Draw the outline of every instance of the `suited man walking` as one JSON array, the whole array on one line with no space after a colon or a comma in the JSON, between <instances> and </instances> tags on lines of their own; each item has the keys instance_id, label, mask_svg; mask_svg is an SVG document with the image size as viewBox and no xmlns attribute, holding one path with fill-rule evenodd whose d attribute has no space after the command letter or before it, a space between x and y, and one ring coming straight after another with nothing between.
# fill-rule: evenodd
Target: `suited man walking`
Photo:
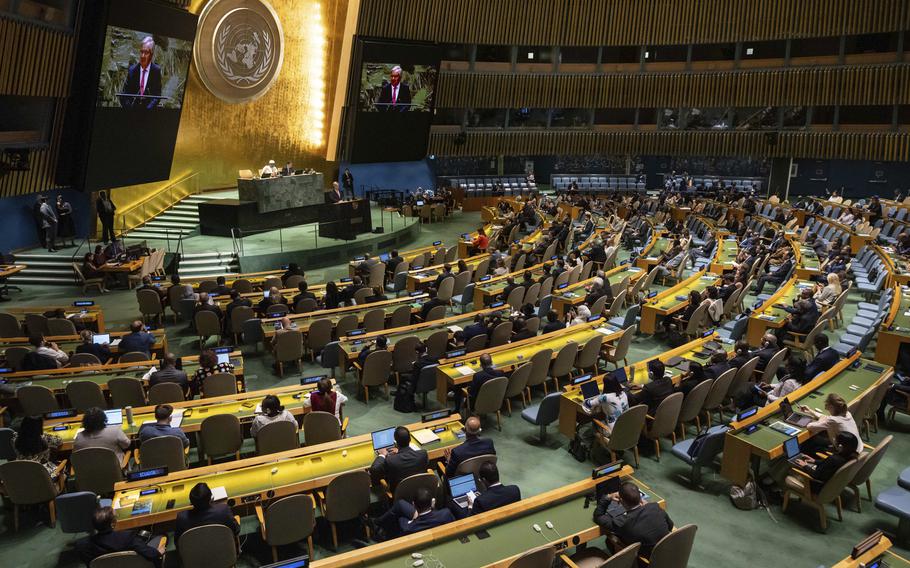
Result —
<instances>
[{"instance_id":1,"label":"suited man walking","mask_svg":"<svg viewBox=\"0 0 910 568\"><path fill-rule=\"evenodd\" d=\"M155 44L152 36L147 36L141 41L139 62L129 67L127 78L121 91L126 95L139 95L137 96L120 96L121 107L128 108L154 109L159 105L162 88L162 78L160 66L152 62L154 56Z\"/></svg>"},{"instance_id":2,"label":"suited man walking","mask_svg":"<svg viewBox=\"0 0 910 568\"><path fill-rule=\"evenodd\" d=\"M47 202L47 196L43 195L40 198L40 207L39 211L41 218L41 225L44 230L46 245L49 252L56 252L55 243L58 221L56 214L53 208Z\"/></svg>"},{"instance_id":3,"label":"suited man walking","mask_svg":"<svg viewBox=\"0 0 910 568\"><path fill-rule=\"evenodd\" d=\"M414 449L410 447L411 434L405 426L398 426L394 432L395 448L388 450L384 449L380 451L370 468L370 474L375 484L384 479L393 491L402 480L409 476L425 472L428 465L428 455L425 449Z\"/></svg>"},{"instance_id":4,"label":"suited man walking","mask_svg":"<svg viewBox=\"0 0 910 568\"><path fill-rule=\"evenodd\" d=\"M395 66L391 69L389 81L382 86L378 102L379 110L390 112L406 112L410 110L411 97L409 86L401 81L402 70L400 66Z\"/></svg>"},{"instance_id":5,"label":"suited man walking","mask_svg":"<svg viewBox=\"0 0 910 568\"><path fill-rule=\"evenodd\" d=\"M450 477L454 475L460 464L469 459L483 455L495 455L496 453L493 441L489 439L480 437L480 433L482 432L480 419L475 416L471 416L465 423L465 441L460 445L446 451L447 460L446 463L446 475Z\"/></svg>"}]
</instances>

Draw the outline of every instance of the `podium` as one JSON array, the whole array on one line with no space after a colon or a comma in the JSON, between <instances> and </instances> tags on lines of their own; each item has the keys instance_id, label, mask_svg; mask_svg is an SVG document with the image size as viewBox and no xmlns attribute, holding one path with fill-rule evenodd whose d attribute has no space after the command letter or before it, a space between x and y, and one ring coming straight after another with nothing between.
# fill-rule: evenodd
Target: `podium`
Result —
<instances>
[{"instance_id":1,"label":"podium","mask_svg":"<svg viewBox=\"0 0 910 568\"><path fill-rule=\"evenodd\" d=\"M321 207L319 217L319 237L334 238L346 240L354 240L358 234L372 232L372 222L369 201L365 199L356 199L349 201L344 201L336 203L327 203Z\"/></svg>"}]
</instances>

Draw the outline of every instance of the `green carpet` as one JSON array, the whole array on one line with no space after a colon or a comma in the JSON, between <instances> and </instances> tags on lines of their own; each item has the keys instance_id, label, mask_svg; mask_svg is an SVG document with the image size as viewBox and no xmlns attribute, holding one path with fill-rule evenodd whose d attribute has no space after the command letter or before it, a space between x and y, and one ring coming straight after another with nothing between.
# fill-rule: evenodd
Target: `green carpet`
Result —
<instances>
[{"instance_id":1,"label":"green carpet","mask_svg":"<svg viewBox=\"0 0 910 568\"><path fill-rule=\"evenodd\" d=\"M893 532L897 520L875 510L870 502L862 501L863 514L855 513L852 501L848 500L843 523L835 521L833 509L827 535L818 532L816 511L795 502L787 514L781 514L779 503L773 503L771 510L739 511L732 506L727 495L729 485L721 476L705 471L702 489L692 488L681 476L688 474L688 468L670 454L667 441L659 463L649 449L643 450L637 477L666 499L670 516L679 525L693 522L699 527L690 567L787 565L801 567L831 565L849 553L853 545L878 527ZM523 421L517 408L512 417L503 416L503 431L498 432L493 418L485 421L483 434L495 440L503 482L518 484L526 497L587 477L593 464L576 462L566 451L567 440L560 436L554 423L547 444L537 442L538 428ZM41 567L81 565L69 545L78 535L66 535L58 529L49 529L40 521L46 517L36 511L24 513L19 533L11 533L11 511L4 508L0 532L0 552L5 566ZM419 414L403 415L393 410L390 403L380 396L372 399L369 407L355 397L355 378L351 375L341 381L341 387L351 399L344 413L351 419L349 434L358 435L395 424L419 421ZM901 435L910 429L905 417L902 422L887 426L872 436L872 445L891 432L897 435L889 451L873 476L873 494L895 484L898 473L908 464L905 456L910 455L910 439ZM247 389L258 390L297 382L298 375L289 372L282 381L271 370L271 358L244 347ZM133 292L118 291L103 295L91 295L105 309L105 318L112 328L122 328L139 315ZM477 227L479 214L457 214L450 222L425 227L413 248L441 239L453 240L454 236ZM257 566L271 562L270 550L260 540L255 516L243 519L244 546L239 566ZM69 303L79 293L75 288L29 286L21 293L14 293L15 305ZM196 338L185 333L186 323L172 324L170 318L166 327L171 349L181 355L196 353ZM666 350L668 346L652 338L637 337L630 350L630 363ZM347 266L307 271L311 282L347 275ZM327 527L317 527L317 559L332 553L324 547L331 540ZM855 294L845 308L845 320L850 322L860 298ZM282 559L302 553L303 548L292 546L281 549ZM341 536L348 542L358 534L351 526ZM168 566L180 565L176 553L171 553ZM305 365L303 373L322 372L313 365ZM579 510L578 515L590 515L592 510ZM244 451L253 452L249 441Z\"/></svg>"}]
</instances>

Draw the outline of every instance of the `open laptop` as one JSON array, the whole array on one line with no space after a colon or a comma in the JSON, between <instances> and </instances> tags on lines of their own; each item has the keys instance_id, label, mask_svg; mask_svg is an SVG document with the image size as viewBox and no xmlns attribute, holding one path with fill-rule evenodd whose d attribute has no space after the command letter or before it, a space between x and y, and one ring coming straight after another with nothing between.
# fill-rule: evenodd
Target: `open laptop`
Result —
<instances>
[{"instance_id":1,"label":"open laptop","mask_svg":"<svg viewBox=\"0 0 910 568\"><path fill-rule=\"evenodd\" d=\"M467 474L461 476L453 477L448 480L451 495L454 502L464 509L468 508L468 493L473 493L479 495L476 485L476 482L473 474Z\"/></svg>"},{"instance_id":2,"label":"open laptop","mask_svg":"<svg viewBox=\"0 0 910 568\"><path fill-rule=\"evenodd\" d=\"M382 253L379 258L381 262L388 262L388 261L390 257L389 253Z\"/></svg>"},{"instance_id":3,"label":"open laptop","mask_svg":"<svg viewBox=\"0 0 910 568\"><path fill-rule=\"evenodd\" d=\"M229 364L230 362L230 353L218 353L217 356L217 362L220 364Z\"/></svg>"},{"instance_id":4,"label":"open laptop","mask_svg":"<svg viewBox=\"0 0 910 568\"><path fill-rule=\"evenodd\" d=\"M598 381L591 380L580 384L580 389L585 403L587 403L593 399L599 396L600 392Z\"/></svg>"},{"instance_id":5,"label":"open laptop","mask_svg":"<svg viewBox=\"0 0 910 568\"><path fill-rule=\"evenodd\" d=\"M377 455L380 450L387 449L394 447L395 445L394 437L395 427L391 427L389 428L377 431L371 433L373 448Z\"/></svg>"},{"instance_id":6,"label":"open laptop","mask_svg":"<svg viewBox=\"0 0 910 568\"><path fill-rule=\"evenodd\" d=\"M784 447L786 458L791 464L796 465L796 460L799 459L806 460L808 457L800 451L798 437L794 436L787 439L784 443Z\"/></svg>"},{"instance_id":7,"label":"open laptop","mask_svg":"<svg viewBox=\"0 0 910 568\"><path fill-rule=\"evenodd\" d=\"M123 423L122 409L118 408L115 409L103 410L107 418L107 425L119 425Z\"/></svg>"},{"instance_id":8,"label":"open laptop","mask_svg":"<svg viewBox=\"0 0 910 568\"><path fill-rule=\"evenodd\" d=\"M92 338L94 344L110 344L110 334L94 334Z\"/></svg>"},{"instance_id":9,"label":"open laptop","mask_svg":"<svg viewBox=\"0 0 910 568\"><path fill-rule=\"evenodd\" d=\"M629 381L629 377L624 367L621 367L611 372L609 376L617 380L621 386L626 387ZM634 374L634 368L631 368L633 372Z\"/></svg>"},{"instance_id":10,"label":"open laptop","mask_svg":"<svg viewBox=\"0 0 910 568\"><path fill-rule=\"evenodd\" d=\"M783 416L784 422L802 428L804 428L815 419L810 416L794 410L792 405L786 397L780 401L780 408Z\"/></svg>"}]
</instances>

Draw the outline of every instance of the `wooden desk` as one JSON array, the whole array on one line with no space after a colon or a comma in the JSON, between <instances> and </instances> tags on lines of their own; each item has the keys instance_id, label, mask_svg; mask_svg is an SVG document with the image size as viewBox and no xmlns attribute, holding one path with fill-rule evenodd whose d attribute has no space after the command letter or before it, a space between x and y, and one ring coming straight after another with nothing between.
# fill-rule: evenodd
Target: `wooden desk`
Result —
<instances>
[{"instance_id":1,"label":"wooden desk","mask_svg":"<svg viewBox=\"0 0 910 568\"><path fill-rule=\"evenodd\" d=\"M353 314L357 316L358 322L362 322L364 316L372 310L381 309L389 315L402 306L410 306L412 314L419 313L422 306L429 298L425 293L415 296L409 296L368 304L348 306L327 310L323 310L300 314L291 314L277 318L266 318L261 320L262 330L268 340L275 334L275 323L287 316L296 325L296 329L306 334L311 324L318 319L330 319L335 325L342 317Z\"/></svg>"},{"instance_id":2,"label":"wooden desk","mask_svg":"<svg viewBox=\"0 0 910 568\"><path fill-rule=\"evenodd\" d=\"M783 327L786 319L790 314L782 306L792 307L794 301L798 299L803 288L814 289L814 282L799 280L795 276L786 282L767 300L750 315L746 338L750 345L757 346L761 343L761 338L770 328L777 329Z\"/></svg>"},{"instance_id":3,"label":"wooden desk","mask_svg":"<svg viewBox=\"0 0 910 568\"><path fill-rule=\"evenodd\" d=\"M245 505L243 498L253 497L259 502L288 495L324 489L332 479L344 473L368 469L375 458L371 437L370 433L327 443L210 466L175 472L166 476L135 482L120 482L115 485L114 504L118 526L125 529L172 522L179 512L190 508L189 495L190 489L199 482L207 482L210 487L224 487L229 497L228 502L234 510L252 508L253 502ZM464 434L459 415L455 414L448 418L422 424L412 424L407 427L413 432L425 428L443 428L437 435L441 440L424 445L412 438L412 444L427 450L430 460L442 459L446 451L462 443ZM151 512L133 515L132 509L137 500L151 503ZM157 487L157 492L147 496L140 496L141 491ZM171 509L165 508L169 499L176 501Z\"/></svg>"},{"instance_id":4,"label":"wooden desk","mask_svg":"<svg viewBox=\"0 0 910 568\"><path fill-rule=\"evenodd\" d=\"M554 290L552 300L551 308L562 316L570 309L584 302L585 297L590 290L595 276L585 280L580 281L561 290ZM616 284L628 278L630 285L647 274L642 268L628 264L623 264L606 272L605 275L611 284Z\"/></svg>"},{"instance_id":5,"label":"wooden desk","mask_svg":"<svg viewBox=\"0 0 910 568\"><path fill-rule=\"evenodd\" d=\"M79 335L66 335L62 336L45 336L45 340L56 343L60 349L66 352L71 356L75 353L77 347L82 345L83 341ZM4 358L6 349L15 346L23 346L31 349L28 337L13 337L11 338L0 338L0 358ZM152 347L153 354L156 353L164 354L167 349L167 339L163 329L159 329L149 331L155 338L155 343ZM132 332L128 331L110 332L112 344L109 347L113 355L121 355L119 347L119 339Z\"/></svg>"},{"instance_id":6,"label":"wooden desk","mask_svg":"<svg viewBox=\"0 0 910 568\"><path fill-rule=\"evenodd\" d=\"M361 566L376 568L400 568L414 563L413 553L418 552L429 561L428 568L435 566L485 568L508 568L519 555L547 545L562 549L580 545L601 537L605 532L592 520L593 503L585 510L585 496L593 491L597 483L612 477L619 477L637 484L646 495L646 500L665 508L666 502L643 483L631 476L633 469L627 465L618 471L598 480L586 479L540 494L525 498L518 502L431 529L316 561L312 564L312 568L335 568ZM490 534L483 542L474 535L482 528ZM536 534L532 527L536 524L542 528L542 533ZM548 520L554 528L547 529Z\"/></svg>"},{"instance_id":7,"label":"wooden desk","mask_svg":"<svg viewBox=\"0 0 910 568\"><path fill-rule=\"evenodd\" d=\"M407 291L413 291L420 290L433 284L444 269L444 264L439 265L423 267L417 270L409 270L407 280ZM482 261L490 258L489 254L483 253L464 260L467 266L475 271ZM453 269L453 275L456 268L456 263L450 263Z\"/></svg>"},{"instance_id":8,"label":"wooden desk","mask_svg":"<svg viewBox=\"0 0 910 568\"><path fill-rule=\"evenodd\" d=\"M512 278L517 286L523 285L523 279L525 274L530 274L534 283L538 282L548 271L553 266L549 261L516 271L500 276L495 276L485 280L476 283L474 291L473 303L474 307L484 306L494 302L499 294L501 294L508 284L508 279ZM516 310L521 306L515 306ZM508 298L501 298L504 301Z\"/></svg>"},{"instance_id":9,"label":"wooden desk","mask_svg":"<svg viewBox=\"0 0 910 568\"><path fill-rule=\"evenodd\" d=\"M747 480L751 467L756 470L761 460L773 460L783 455L783 444L790 436L769 426L782 419L779 400L767 404L751 417L741 422L732 422L730 431L726 432L722 463L721 474L733 483L744 485ZM861 353L856 353L851 357L843 359L828 371L815 378L786 397L795 406L804 405L824 413L824 400L830 394L839 394L849 405L871 391L881 382L890 380L894 369L860 357ZM809 430L796 428L798 438L801 444L810 437ZM750 434L746 434L746 428L754 424L759 427ZM858 360L859 367L852 366Z\"/></svg>"},{"instance_id":10,"label":"wooden desk","mask_svg":"<svg viewBox=\"0 0 910 568\"><path fill-rule=\"evenodd\" d=\"M438 250L443 249L444 251L445 247L441 240L439 246L431 245L427 246L400 252L399 256L401 256L403 260L410 262L419 255L427 253L431 254L430 263L435 256ZM363 260L353 260L348 263L349 272L349 276L352 277L356 274L357 268ZM387 264L387 270L394 270L395 267L389 267ZM378 258L379 254L375 257Z\"/></svg>"},{"instance_id":11,"label":"wooden desk","mask_svg":"<svg viewBox=\"0 0 910 568\"><path fill-rule=\"evenodd\" d=\"M734 262L739 254L739 244L735 236L726 236L718 241L718 246L714 257L709 268L710 272L716 274L723 274L735 270Z\"/></svg>"},{"instance_id":12,"label":"wooden desk","mask_svg":"<svg viewBox=\"0 0 910 568\"><path fill-rule=\"evenodd\" d=\"M4 310L18 318L20 325L24 325L26 315L40 315L44 316L47 313L63 310L64 315L69 319L80 322L87 328L99 333L104 333L106 328L103 311L100 306L96 305L82 307L50 305L43 306L9 307Z\"/></svg>"},{"instance_id":13,"label":"wooden desk","mask_svg":"<svg viewBox=\"0 0 910 568\"><path fill-rule=\"evenodd\" d=\"M834 568L860 568L863 566L870 566L872 562L878 559L882 560L891 568L910 568L910 561L897 554L892 549L892 543L887 536L883 535L877 545L855 559L849 555L839 562L831 567Z\"/></svg>"},{"instance_id":14,"label":"wooden desk","mask_svg":"<svg viewBox=\"0 0 910 568\"><path fill-rule=\"evenodd\" d=\"M795 277L802 279L809 279L821 274L820 268L821 263L814 249L799 242L796 238L788 238L795 253Z\"/></svg>"},{"instance_id":15,"label":"wooden desk","mask_svg":"<svg viewBox=\"0 0 910 568\"><path fill-rule=\"evenodd\" d=\"M640 255L636 258L635 265L643 270L648 271L659 263L661 257L671 246L673 239L656 230L652 231L652 238L642 251Z\"/></svg>"},{"instance_id":16,"label":"wooden desk","mask_svg":"<svg viewBox=\"0 0 910 568\"><path fill-rule=\"evenodd\" d=\"M876 361L892 366L896 365L898 353L902 344L910 342L910 314L910 290L896 284L893 288L894 294L891 309L880 329L876 338L876 348L874 357Z\"/></svg>"},{"instance_id":17,"label":"wooden desk","mask_svg":"<svg viewBox=\"0 0 910 568\"><path fill-rule=\"evenodd\" d=\"M240 393L229 395L171 403L176 413L182 412L183 417L180 427L186 434L200 431L202 421L210 416L224 414L233 414L244 424L250 423L256 415L256 410L264 397L270 394L278 396L283 406L301 422L303 415L311 410L304 403L306 396L316 388L318 384L292 385L264 390ZM82 414L73 417L55 420L51 419L44 421L44 433L60 436L63 441L58 450L66 452L71 450L77 432L81 430ZM155 406L133 408L133 425L128 424L125 415L121 428L129 438L136 439L143 424L155 422L154 412Z\"/></svg>"},{"instance_id":18,"label":"wooden desk","mask_svg":"<svg viewBox=\"0 0 910 568\"><path fill-rule=\"evenodd\" d=\"M604 318L595 321L569 327L559 331L530 338L516 342L468 354L462 357L440 360L437 370L437 399L443 406L447 405L447 392L465 386L471 382L475 373L480 370L479 358L482 353L490 354L494 365L498 370L509 372L521 364L530 361L535 352L548 348L553 350L552 357L556 357L560 349L572 341L581 349L588 341L596 337L601 337L603 342L615 341L622 334L622 330L616 331L606 327Z\"/></svg>"},{"instance_id":19,"label":"wooden desk","mask_svg":"<svg viewBox=\"0 0 910 568\"><path fill-rule=\"evenodd\" d=\"M0 279L4 279L17 273L27 268L27 265L21 264L0 264Z\"/></svg>"},{"instance_id":20,"label":"wooden desk","mask_svg":"<svg viewBox=\"0 0 910 568\"><path fill-rule=\"evenodd\" d=\"M694 274L646 302L642 307L640 324L639 328L641 333L652 334L656 333L657 317L666 318L688 306L688 297L691 291L703 292L708 286L720 284L720 278L703 270Z\"/></svg>"},{"instance_id":21,"label":"wooden desk","mask_svg":"<svg viewBox=\"0 0 910 568\"><path fill-rule=\"evenodd\" d=\"M679 357L687 361L696 361L706 365L708 358L704 354L714 345L707 345L715 343L720 346L713 350L724 350L729 355L734 352L735 342L720 339L716 333L706 337L699 338L673 349L637 362L625 368L629 382L635 390L648 382L647 363L652 360L658 359L666 363L670 358ZM562 434L569 438L574 438L578 423L590 421L592 415L583 406L584 399L581 395L580 387L568 385L560 400L559 429ZM675 385L679 384L683 370L678 368L681 364L673 367L667 366L666 371L670 374ZM606 373L594 378L602 388Z\"/></svg>"}]
</instances>

